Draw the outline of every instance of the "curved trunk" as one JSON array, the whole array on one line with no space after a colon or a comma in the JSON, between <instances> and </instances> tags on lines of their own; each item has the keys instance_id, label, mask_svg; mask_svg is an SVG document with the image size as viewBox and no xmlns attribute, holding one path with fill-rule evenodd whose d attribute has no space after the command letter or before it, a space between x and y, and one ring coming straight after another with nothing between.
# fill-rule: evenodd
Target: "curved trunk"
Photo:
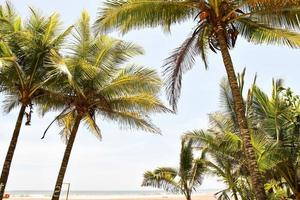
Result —
<instances>
[{"instance_id":1,"label":"curved trunk","mask_svg":"<svg viewBox=\"0 0 300 200\"><path fill-rule=\"evenodd\" d=\"M63 159L61 165L59 173L57 179L54 191L52 196L52 200L59 200L60 195L62 186L63 185L63 181L67 167L72 149L76 136L79 126L82 117L81 115L77 115L75 119L74 125L72 128L71 134L67 143L66 149L65 150Z\"/></svg>"},{"instance_id":2,"label":"curved trunk","mask_svg":"<svg viewBox=\"0 0 300 200\"><path fill-rule=\"evenodd\" d=\"M22 106L21 106L15 127L10 144L8 149L3 167L1 174L0 183L0 200L4 199L3 198L4 193L6 184L8 179L10 168L14 153L17 143L20 131L22 125L23 117L25 113L26 106L22 104Z\"/></svg>"},{"instance_id":3,"label":"curved trunk","mask_svg":"<svg viewBox=\"0 0 300 200\"><path fill-rule=\"evenodd\" d=\"M220 26L217 34L223 60L226 70L233 98L235 111L237 118L239 128L244 145L244 149L249 166L249 170L252 182L252 184L255 194L257 200L266 200L266 194L264 188L264 184L261 175L259 171L255 152L251 143L251 138L245 114L245 109L243 99L238 85L236 76L230 54L227 46L227 42L225 36L224 29Z\"/></svg>"}]
</instances>

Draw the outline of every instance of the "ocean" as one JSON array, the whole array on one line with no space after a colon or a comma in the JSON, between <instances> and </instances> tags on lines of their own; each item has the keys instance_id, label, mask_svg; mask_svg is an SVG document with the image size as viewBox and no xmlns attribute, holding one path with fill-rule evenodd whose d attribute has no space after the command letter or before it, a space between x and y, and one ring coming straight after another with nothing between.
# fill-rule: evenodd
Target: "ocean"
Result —
<instances>
[{"instance_id":1,"label":"ocean","mask_svg":"<svg viewBox=\"0 0 300 200\"><path fill-rule=\"evenodd\" d=\"M72 189L69 193L69 197L71 198L86 199L84 198L91 199L117 199L121 198L140 197L163 197L168 195L172 195L172 193L167 193L169 192L155 190L139 191L72 191ZM29 190L23 191L19 190L17 191L8 191L7 193L11 195L11 197L23 197L42 198L51 197L52 193L52 191L37 191ZM195 194L205 194L214 193L217 191L215 190L200 190L194 193ZM66 199L66 191L62 191L61 198L59 199Z\"/></svg>"}]
</instances>

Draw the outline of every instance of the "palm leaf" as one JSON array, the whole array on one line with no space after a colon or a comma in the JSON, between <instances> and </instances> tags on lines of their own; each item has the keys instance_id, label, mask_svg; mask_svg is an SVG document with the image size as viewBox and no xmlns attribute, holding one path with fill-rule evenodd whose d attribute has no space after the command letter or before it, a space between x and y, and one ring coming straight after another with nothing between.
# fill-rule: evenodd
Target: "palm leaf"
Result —
<instances>
[{"instance_id":1,"label":"palm leaf","mask_svg":"<svg viewBox=\"0 0 300 200\"><path fill-rule=\"evenodd\" d=\"M119 0L115 1L106 1L103 8L99 13L98 17L95 24L96 28L101 31L107 31L113 28L118 27L123 34L134 28L149 27L163 26L165 30L169 30L171 25L175 23L179 23L196 15L196 9L193 8L193 4L187 1L182 1L176 0L172 1L158 0Z\"/></svg>"}]
</instances>

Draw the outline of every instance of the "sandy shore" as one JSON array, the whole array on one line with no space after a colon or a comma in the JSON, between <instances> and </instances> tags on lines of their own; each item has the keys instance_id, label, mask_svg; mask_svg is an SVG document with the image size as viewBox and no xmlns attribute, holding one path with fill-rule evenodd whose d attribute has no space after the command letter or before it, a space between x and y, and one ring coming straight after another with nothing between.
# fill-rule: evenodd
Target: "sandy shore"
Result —
<instances>
[{"instance_id":1,"label":"sandy shore","mask_svg":"<svg viewBox=\"0 0 300 200\"><path fill-rule=\"evenodd\" d=\"M142 197L138 197L114 198L75 198L69 197L69 200L184 200L186 199L182 196L171 195L168 195L164 196L160 196ZM192 200L216 200L216 199L213 194L204 194L202 195L196 195L192 196ZM48 200L51 198L38 198L28 197L16 198L12 197L6 200ZM61 198L61 200L64 200L64 198Z\"/></svg>"}]
</instances>

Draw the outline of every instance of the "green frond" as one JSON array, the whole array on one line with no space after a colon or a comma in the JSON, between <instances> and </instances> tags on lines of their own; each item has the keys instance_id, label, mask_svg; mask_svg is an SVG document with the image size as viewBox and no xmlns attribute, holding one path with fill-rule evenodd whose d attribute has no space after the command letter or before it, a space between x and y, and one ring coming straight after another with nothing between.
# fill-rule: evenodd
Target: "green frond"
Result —
<instances>
[{"instance_id":1,"label":"green frond","mask_svg":"<svg viewBox=\"0 0 300 200\"><path fill-rule=\"evenodd\" d=\"M60 116L57 121L59 126L62 127L62 128L59 134L64 141L67 142L70 136L72 129L74 123L75 117L76 114L72 111L70 111Z\"/></svg>"},{"instance_id":2,"label":"green frond","mask_svg":"<svg viewBox=\"0 0 300 200\"><path fill-rule=\"evenodd\" d=\"M300 2L297 0L239 0L239 1L247 3L252 8L260 8L277 9L290 7L295 6L299 6L300 4Z\"/></svg>"},{"instance_id":3,"label":"green frond","mask_svg":"<svg viewBox=\"0 0 300 200\"><path fill-rule=\"evenodd\" d=\"M158 113L163 112L163 113L172 111L167 108L160 102L158 98L151 93L138 93L140 94L136 94L130 95L117 97L110 100L110 104L111 108L115 110L132 111L138 111L148 113Z\"/></svg>"},{"instance_id":4,"label":"green frond","mask_svg":"<svg viewBox=\"0 0 300 200\"><path fill-rule=\"evenodd\" d=\"M43 43L48 43L49 39L51 40L54 36L55 38L56 32L57 30L60 25L60 22L58 13L55 13L51 15L48 19L45 25L45 28L43 36Z\"/></svg>"},{"instance_id":5,"label":"green frond","mask_svg":"<svg viewBox=\"0 0 300 200\"><path fill-rule=\"evenodd\" d=\"M235 130L235 123L230 116L224 115L225 113L216 112L216 113L209 114L209 120L210 128L211 128L215 131L217 131L224 134L230 132L234 132Z\"/></svg>"},{"instance_id":6,"label":"green frond","mask_svg":"<svg viewBox=\"0 0 300 200\"><path fill-rule=\"evenodd\" d=\"M186 141L188 142L182 141L181 143L180 160L179 169L179 173L180 177L184 180L187 180L188 178L191 174L194 159L192 149L192 141Z\"/></svg>"},{"instance_id":7,"label":"green frond","mask_svg":"<svg viewBox=\"0 0 300 200\"><path fill-rule=\"evenodd\" d=\"M258 21L254 21L250 19L245 19L243 18L238 20L238 24L237 28L242 36L247 40L256 44L261 44L263 43L277 45L283 45L295 48L300 46L300 37L298 33L287 30L284 29L271 27L267 25L263 24Z\"/></svg>"},{"instance_id":8,"label":"green frond","mask_svg":"<svg viewBox=\"0 0 300 200\"><path fill-rule=\"evenodd\" d=\"M102 138L102 136L101 131L96 122L96 119L89 114L91 113L86 114L83 118L83 120L85 124L89 131L95 135L97 139L101 140Z\"/></svg>"},{"instance_id":9,"label":"green frond","mask_svg":"<svg viewBox=\"0 0 300 200\"><path fill-rule=\"evenodd\" d=\"M104 70L106 70L112 67L117 67L125 63L130 59L136 56L141 55L145 52L144 51L143 48L137 45L130 42L127 42L112 38L105 35L102 35L98 37L97 38L91 49L90 62L95 62L95 65Z\"/></svg>"},{"instance_id":10,"label":"green frond","mask_svg":"<svg viewBox=\"0 0 300 200\"><path fill-rule=\"evenodd\" d=\"M149 186L157 188L161 188L167 191L173 192L176 193L180 192L180 188L178 184L175 180L175 179L177 175L177 170L176 170L172 168L168 168L162 167L164 168L159 168L154 170L153 172L149 171L145 172L143 181L142 186Z\"/></svg>"},{"instance_id":11,"label":"green frond","mask_svg":"<svg viewBox=\"0 0 300 200\"><path fill-rule=\"evenodd\" d=\"M110 30L114 28L118 28L123 33L125 33L132 29L138 28L162 26L166 30L170 30L170 26L173 24L182 22L195 16L197 9L193 6L192 2L175 0L171 1L159 0L119 0L115 1L106 1L104 6L99 13L95 25L96 29L100 31L106 31Z\"/></svg>"},{"instance_id":12,"label":"green frond","mask_svg":"<svg viewBox=\"0 0 300 200\"><path fill-rule=\"evenodd\" d=\"M300 10L299 5L293 6L289 6L291 5L276 7L272 6L272 4L270 4L266 6L261 6L253 8L251 8L250 16L251 16L255 19L257 19L260 23L265 24L269 24L273 26L274 27L280 27L284 29L288 29L297 30L300 26L299 20L300 14Z\"/></svg>"},{"instance_id":13,"label":"green frond","mask_svg":"<svg viewBox=\"0 0 300 200\"><path fill-rule=\"evenodd\" d=\"M160 78L158 74L155 70L136 65L129 65L123 68L117 72L116 76L112 79L110 83L103 86L100 92L107 94L112 97L119 97L123 95L131 95L139 93L158 93L161 87L162 83Z\"/></svg>"},{"instance_id":14,"label":"green frond","mask_svg":"<svg viewBox=\"0 0 300 200\"><path fill-rule=\"evenodd\" d=\"M234 108L234 104L232 95L230 87L227 78L226 80L225 78L221 80L220 85L220 102L222 110L227 116L231 118L232 121L236 123L236 116Z\"/></svg>"},{"instance_id":15,"label":"green frond","mask_svg":"<svg viewBox=\"0 0 300 200\"><path fill-rule=\"evenodd\" d=\"M206 160L202 158L198 158L193 161L193 166L190 175L190 186L191 184L196 191L197 186L201 185L204 177L205 172L207 172L207 169Z\"/></svg>"},{"instance_id":16,"label":"green frond","mask_svg":"<svg viewBox=\"0 0 300 200\"><path fill-rule=\"evenodd\" d=\"M19 100L16 97L16 95L5 95L5 99L2 103L4 104L2 105L3 107L4 112L7 113L11 112L14 108L18 107L20 104Z\"/></svg>"},{"instance_id":17,"label":"green frond","mask_svg":"<svg viewBox=\"0 0 300 200\"><path fill-rule=\"evenodd\" d=\"M152 123L149 118L137 112L132 112L126 111L128 112L120 111L109 111L101 110L101 115L106 118L118 123L119 126L123 128L138 129L152 133L160 133L160 129L153 124Z\"/></svg>"}]
</instances>

